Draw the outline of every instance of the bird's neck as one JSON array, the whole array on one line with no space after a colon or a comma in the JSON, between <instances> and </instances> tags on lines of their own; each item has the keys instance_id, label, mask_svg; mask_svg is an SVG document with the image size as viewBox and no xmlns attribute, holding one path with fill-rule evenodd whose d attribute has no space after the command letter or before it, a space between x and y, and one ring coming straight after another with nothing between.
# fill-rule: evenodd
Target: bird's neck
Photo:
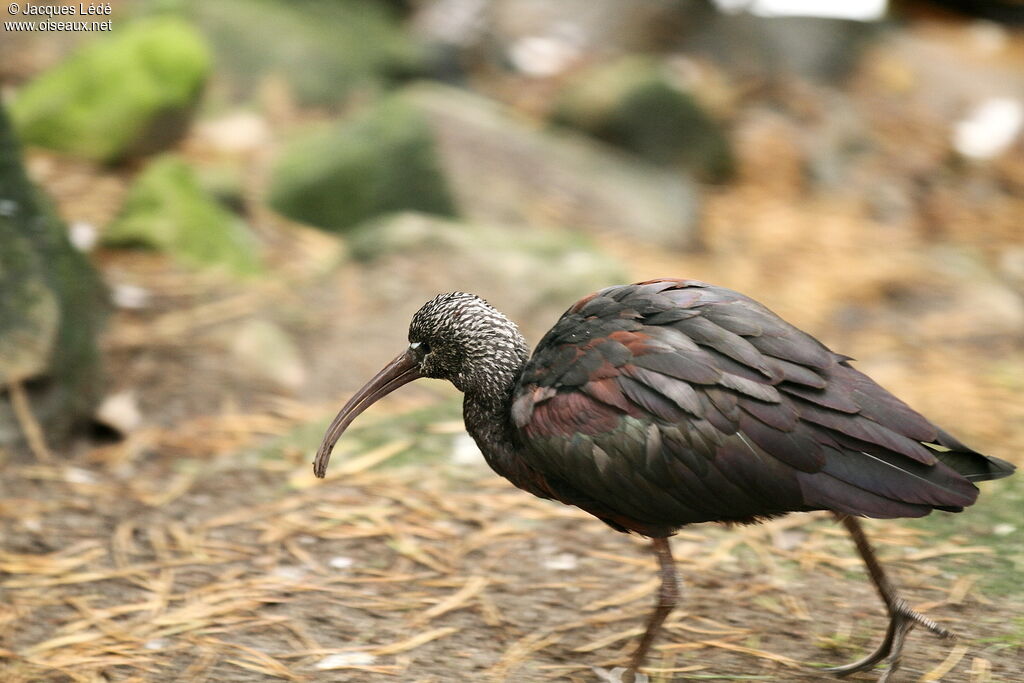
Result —
<instances>
[{"instance_id":1,"label":"bird's neck","mask_svg":"<svg viewBox=\"0 0 1024 683\"><path fill-rule=\"evenodd\" d=\"M510 416L515 379L513 379L497 393L490 391L485 393L469 391L465 393L463 406L464 418L467 430L474 439L492 467L496 467L493 458L501 458L505 451L514 448Z\"/></svg>"},{"instance_id":2,"label":"bird's neck","mask_svg":"<svg viewBox=\"0 0 1024 683\"><path fill-rule=\"evenodd\" d=\"M521 488L528 488L523 484L529 477L526 465L520 455L511 418L511 410L515 388L525 361L503 379L501 385L485 392L465 391L463 411L466 429L478 446L490 467L497 473Z\"/></svg>"}]
</instances>

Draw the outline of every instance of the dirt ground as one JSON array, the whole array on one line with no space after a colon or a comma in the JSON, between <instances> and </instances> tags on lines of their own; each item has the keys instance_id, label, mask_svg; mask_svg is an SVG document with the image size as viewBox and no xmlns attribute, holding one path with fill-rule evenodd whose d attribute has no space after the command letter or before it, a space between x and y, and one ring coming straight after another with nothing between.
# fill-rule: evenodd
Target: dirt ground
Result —
<instances>
[{"instance_id":1,"label":"dirt ground","mask_svg":"<svg viewBox=\"0 0 1024 683\"><path fill-rule=\"evenodd\" d=\"M231 285L178 272L152 256L106 254L102 264L111 279L145 283L154 294L151 310L117 312L106 340L115 389L135 388L147 419L142 427L115 441L98 434L55 453L6 452L0 482L0 651L5 681L491 680L496 681L597 680L591 668L623 665L653 600L656 565L641 539L618 534L578 511L531 498L458 453L465 449L454 394L434 384L411 388L367 413L344 442L325 483L313 479L309 463L324 424L344 397L392 353L390 341L402 339L407 312L400 307L370 317L356 283L377 277L371 267L353 266L290 288L279 283ZM728 529L707 525L685 530L673 540L684 595L649 663L653 680L830 681L820 668L850 662L871 650L884 633L884 612L843 531L825 515L796 515L759 526ZM786 304L788 287L824 283L802 306L783 313L850 349L898 392L984 450L1015 461L1024 435L1016 370L993 372L1021 355L1020 347L993 340L946 339L926 347L891 337L883 317L841 334L826 313L853 295L841 285L857 267L871 288L891 266L855 258L879 247L843 207L790 208L742 186L718 196L709 210L714 220L781 221L772 247L820 241L843 244L845 230L861 230L851 266L840 276L826 257L788 282L728 259L714 241L706 254L670 256L635 246L625 258L639 279L658 271L698 275L715 269ZM898 522L871 522L868 529L911 604L961 634L953 643L914 631L899 680L1024 681L1024 601L1013 577L1022 555L1019 540L1019 491L997 482L951 529ZM319 384L324 398L284 396L250 381L232 365L219 333L245 317L303 300L323 332L304 350L313 366L333 369ZM350 338L362 329L375 348L357 351ZM999 350L995 355L958 352L981 345ZM323 322L322 308L345 311Z\"/></svg>"},{"instance_id":2,"label":"dirt ground","mask_svg":"<svg viewBox=\"0 0 1024 683\"><path fill-rule=\"evenodd\" d=\"M136 468L126 469L111 452L84 453L68 465L4 464L1 632L6 680L188 680L192 681L311 680L495 681L596 680L589 667L622 665L643 623L655 586L655 565L641 540L614 533L581 513L524 495L476 465L367 469L410 448L410 440L391 442L354 458L338 460L327 482L313 484L303 452L281 459L178 459L170 455L198 424L154 436ZM827 680L815 667L845 663L864 654L881 636L886 622L843 532L826 517L798 515L755 527L725 529L707 526L684 531L672 541L684 583L683 599L651 661L653 680ZM960 633L961 640L949 643L916 632L909 641L903 680L1022 681L1020 602L985 597L972 561L991 549L929 534L895 523L872 523L873 536L913 605ZM267 416L205 423L207 439L228 440L242 432L275 432L294 418ZM444 421L427 427L444 433L452 424Z\"/></svg>"}]
</instances>

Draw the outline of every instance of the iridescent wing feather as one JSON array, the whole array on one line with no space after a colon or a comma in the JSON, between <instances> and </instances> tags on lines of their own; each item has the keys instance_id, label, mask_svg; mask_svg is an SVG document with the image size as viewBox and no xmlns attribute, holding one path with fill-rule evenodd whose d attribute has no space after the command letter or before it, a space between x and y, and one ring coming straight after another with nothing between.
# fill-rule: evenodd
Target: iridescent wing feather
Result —
<instances>
[{"instance_id":1,"label":"iridescent wing feather","mask_svg":"<svg viewBox=\"0 0 1024 683\"><path fill-rule=\"evenodd\" d=\"M605 289L573 305L538 345L517 385L512 418L528 464L550 483L555 497L588 510L616 527L662 536L685 524L712 520L744 522L794 511L823 509L878 518L924 516L935 508L957 511L975 501L978 491L971 481L1006 476L1013 466L972 451L851 366L848 358L833 352L753 300L733 291L691 280L662 280Z\"/></svg>"}]
</instances>

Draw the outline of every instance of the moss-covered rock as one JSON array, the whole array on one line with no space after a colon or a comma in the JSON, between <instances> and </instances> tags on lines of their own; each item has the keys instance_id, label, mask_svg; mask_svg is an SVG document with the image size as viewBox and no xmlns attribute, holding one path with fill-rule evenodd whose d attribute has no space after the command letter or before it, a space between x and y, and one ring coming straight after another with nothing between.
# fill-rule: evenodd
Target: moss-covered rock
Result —
<instances>
[{"instance_id":1,"label":"moss-covered rock","mask_svg":"<svg viewBox=\"0 0 1024 683\"><path fill-rule=\"evenodd\" d=\"M12 381L21 381L46 374L53 351L60 320L60 313L57 295L47 284L43 266L25 229L34 220L21 218L28 208L5 196L0 207L0 287L4 293L0 300L0 388Z\"/></svg>"},{"instance_id":2,"label":"moss-covered rock","mask_svg":"<svg viewBox=\"0 0 1024 683\"><path fill-rule=\"evenodd\" d=\"M192 168L177 156L168 154L154 159L138 177L130 190L120 215L106 230L103 236L104 243L113 246L140 246L162 250L191 265L220 267L237 274L249 274L259 270L260 264L255 239L242 222L202 188Z\"/></svg>"},{"instance_id":3,"label":"moss-covered rock","mask_svg":"<svg viewBox=\"0 0 1024 683\"><path fill-rule=\"evenodd\" d=\"M391 78L417 69L425 53L402 27L393 8L378 0L300 0L285 2L278 0L193 0L190 10L211 42L226 84L234 98L244 100L253 95L266 75L276 75L285 81L301 105L336 105L354 90L376 88ZM254 17L267 30L253 30Z\"/></svg>"},{"instance_id":4,"label":"moss-covered rock","mask_svg":"<svg viewBox=\"0 0 1024 683\"><path fill-rule=\"evenodd\" d=\"M584 73L560 95L552 116L555 122L577 128L598 138L632 152L658 165L679 165L687 168L708 181L726 180L734 170L734 158L727 138L722 128L692 94L679 87L655 59L634 56L599 65Z\"/></svg>"},{"instance_id":5,"label":"moss-covered rock","mask_svg":"<svg viewBox=\"0 0 1024 683\"><path fill-rule=\"evenodd\" d=\"M275 209L296 220L331 230L341 230L382 214L405 210L460 217L479 223L544 225L616 234L674 247L694 245L699 207L698 191L686 173L651 165L570 130L542 130L489 99L447 86L421 83L407 87L352 120L306 136L285 149L273 172L269 199Z\"/></svg>"},{"instance_id":6,"label":"moss-covered rock","mask_svg":"<svg viewBox=\"0 0 1024 683\"><path fill-rule=\"evenodd\" d=\"M308 135L295 141L282 155L275 167L268 199L274 208L290 218L331 230L343 230L380 214L404 210L413 210L451 216L456 212L437 154L432 132L423 114L400 97L392 97L357 118Z\"/></svg>"},{"instance_id":7,"label":"moss-covered rock","mask_svg":"<svg viewBox=\"0 0 1024 683\"><path fill-rule=\"evenodd\" d=\"M463 222L417 213L407 212L381 218L362 225L352 231L350 238L351 253L354 258L375 264L389 273L390 287L399 292L411 292L424 285L422 275L411 268L399 266L394 259L409 259L426 263L446 263L436 288L447 289L471 287L486 297L519 290L519 305L528 310L559 302L625 279L625 273L618 263L579 234L567 231L521 226L497 226L471 222ZM374 282L381 282L386 278L376 277ZM410 278L411 282L403 283L401 278Z\"/></svg>"},{"instance_id":8,"label":"moss-covered rock","mask_svg":"<svg viewBox=\"0 0 1024 683\"><path fill-rule=\"evenodd\" d=\"M46 429L48 437L60 436L75 422L91 412L99 393L99 367L96 339L105 311L104 287L85 257L71 246L63 226L43 196L31 185L24 172L13 130L4 111L0 107L0 293L0 444L16 439L20 433L4 392L8 383L47 378L46 382L33 382L30 398L35 416Z\"/></svg>"},{"instance_id":9,"label":"moss-covered rock","mask_svg":"<svg viewBox=\"0 0 1024 683\"><path fill-rule=\"evenodd\" d=\"M169 16L141 21L120 28L108 38L102 38L87 45L65 62L28 83L18 94L12 105L12 115L23 141L101 162L111 162L164 149L175 142L184 132L210 69L210 58L202 38L186 23Z\"/></svg>"}]
</instances>

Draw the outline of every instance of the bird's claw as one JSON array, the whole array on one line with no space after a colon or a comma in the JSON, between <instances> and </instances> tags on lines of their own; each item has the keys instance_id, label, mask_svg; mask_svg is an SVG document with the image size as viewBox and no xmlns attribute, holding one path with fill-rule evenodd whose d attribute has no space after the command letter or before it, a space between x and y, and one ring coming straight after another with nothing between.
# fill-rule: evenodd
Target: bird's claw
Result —
<instances>
[{"instance_id":1,"label":"bird's claw","mask_svg":"<svg viewBox=\"0 0 1024 683\"><path fill-rule=\"evenodd\" d=\"M880 678L878 683L886 683L900 666L903 646L906 636L915 626L920 625L942 638L953 639L957 637L954 633L914 610L904 600L897 600L891 613L889 626L884 640L875 652L856 662L843 666L825 669L825 671L841 677L871 669L883 659L887 659L888 665Z\"/></svg>"},{"instance_id":2,"label":"bird's claw","mask_svg":"<svg viewBox=\"0 0 1024 683\"><path fill-rule=\"evenodd\" d=\"M596 675L599 681L603 683L649 683L649 677L645 674L629 670L625 667L616 667L610 670L595 666L591 668ZM632 679L628 676L632 674Z\"/></svg>"},{"instance_id":3,"label":"bird's claw","mask_svg":"<svg viewBox=\"0 0 1024 683\"><path fill-rule=\"evenodd\" d=\"M931 619L910 608L905 601L901 600L897 602L896 609L897 613L902 615L906 619L910 619L915 624L919 624L934 634L945 639L958 639L956 633L950 631Z\"/></svg>"}]
</instances>

